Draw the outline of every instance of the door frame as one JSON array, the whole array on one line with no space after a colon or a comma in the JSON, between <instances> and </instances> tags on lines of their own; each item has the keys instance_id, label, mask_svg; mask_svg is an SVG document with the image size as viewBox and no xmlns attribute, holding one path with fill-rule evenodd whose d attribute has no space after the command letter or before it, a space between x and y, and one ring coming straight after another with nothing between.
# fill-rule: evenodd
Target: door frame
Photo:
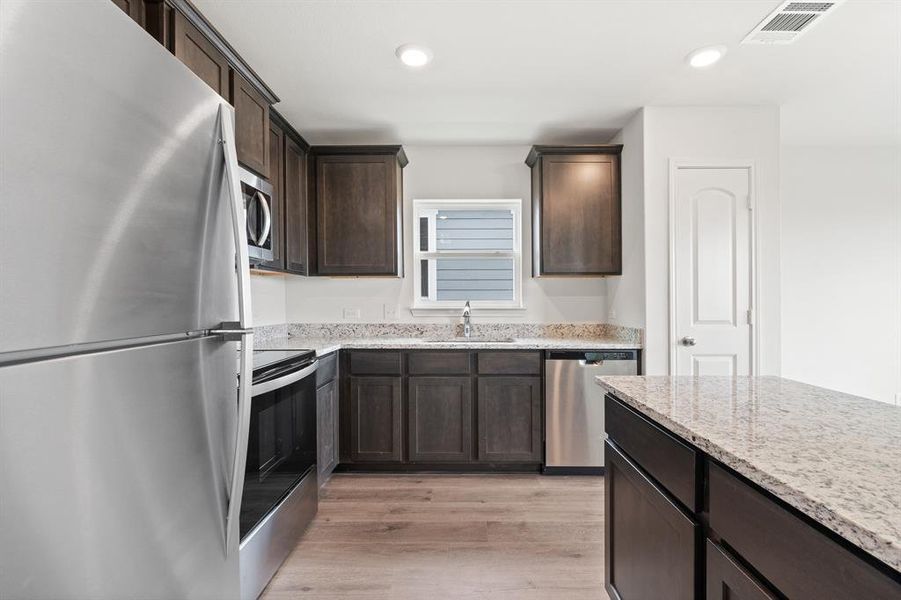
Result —
<instances>
[{"instance_id":1,"label":"door frame","mask_svg":"<svg viewBox=\"0 0 901 600\"><path fill-rule=\"evenodd\" d=\"M668 246L669 272L668 357L668 375L675 375L677 358L674 345L676 333L676 314L677 304L675 291L676 273L675 211L676 207L676 177L679 170L686 169L748 169L750 228L750 247L749 252L750 266L750 307L751 313L750 326L750 375L758 374L760 361L759 352L760 347L759 336L760 331L759 298L759 276L757 267L759 263L758 224L757 172L756 161L752 159L730 159L716 158L704 159L670 158L668 168L668 229L669 241Z\"/></svg>"}]
</instances>

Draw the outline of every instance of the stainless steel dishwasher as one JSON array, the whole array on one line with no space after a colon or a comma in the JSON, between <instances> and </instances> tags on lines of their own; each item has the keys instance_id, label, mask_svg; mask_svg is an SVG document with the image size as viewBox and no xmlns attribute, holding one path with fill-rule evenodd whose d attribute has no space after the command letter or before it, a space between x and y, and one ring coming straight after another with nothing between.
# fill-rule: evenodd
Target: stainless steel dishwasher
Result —
<instances>
[{"instance_id":1,"label":"stainless steel dishwasher","mask_svg":"<svg viewBox=\"0 0 901 600\"><path fill-rule=\"evenodd\" d=\"M546 447L544 472L548 474L602 474L604 470L604 394L593 378L600 375L637 375L639 371L639 350L600 350L596 351L547 351L545 359L545 411Z\"/></svg>"}]
</instances>

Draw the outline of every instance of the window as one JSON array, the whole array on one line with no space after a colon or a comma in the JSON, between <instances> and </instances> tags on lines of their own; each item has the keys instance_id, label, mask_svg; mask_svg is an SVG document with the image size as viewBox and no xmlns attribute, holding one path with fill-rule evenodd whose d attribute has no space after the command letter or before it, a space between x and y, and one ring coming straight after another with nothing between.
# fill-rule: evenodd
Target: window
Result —
<instances>
[{"instance_id":1,"label":"window","mask_svg":"<svg viewBox=\"0 0 901 600\"><path fill-rule=\"evenodd\" d=\"M414 308L448 308L459 309L468 299L474 308L521 308L521 200L413 200L414 217L413 240Z\"/></svg>"}]
</instances>

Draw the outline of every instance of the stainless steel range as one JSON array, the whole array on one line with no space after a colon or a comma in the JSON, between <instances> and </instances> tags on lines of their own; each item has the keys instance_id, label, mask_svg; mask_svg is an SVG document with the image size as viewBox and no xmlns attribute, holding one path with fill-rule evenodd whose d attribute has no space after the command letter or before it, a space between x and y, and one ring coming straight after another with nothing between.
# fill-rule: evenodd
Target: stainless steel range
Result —
<instances>
[{"instance_id":1,"label":"stainless steel range","mask_svg":"<svg viewBox=\"0 0 901 600\"><path fill-rule=\"evenodd\" d=\"M244 483L240 517L240 555L241 597L248 600L256 599L293 547L318 509L318 489L316 459L316 400L315 379L318 362L312 350L260 350L253 353L252 399Z\"/></svg>"}]
</instances>

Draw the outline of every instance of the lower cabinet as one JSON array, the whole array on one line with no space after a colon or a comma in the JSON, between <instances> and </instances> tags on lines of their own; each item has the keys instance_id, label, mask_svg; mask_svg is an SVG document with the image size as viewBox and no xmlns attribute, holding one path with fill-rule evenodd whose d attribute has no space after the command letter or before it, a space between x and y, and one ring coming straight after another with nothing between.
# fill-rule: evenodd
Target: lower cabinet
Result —
<instances>
[{"instance_id":1,"label":"lower cabinet","mask_svg":"<svg viewBox=\"0 0 901 600\"><path fill-rule=\"evenodd\" d=\"M901 598L901 579L890 568L878 566L853 545L837 539L822 525L799 513L772 494L760 488L655 421L608 394L605 405L608 440L606 446L605 538L606 584L609 597L624 600L651 598L705 598L709 600L770 600L781 597L802 600L877 598ZM682 446L686 446L698 460L687 457Z\"/></svg>"},{"instance_id":2,"label":"lower cabinet","mask_svg":"<svg viewBox=\"0 0 901 600\"><path fill-rule=\"evenodd\" d=\"M411 377L408 381L408 396L409 400L408 421L409 460L415 462L469 462L472 458L472 380L468 377Z\"/></svg>"},{"instance_id":3,"label":"lower cabinet","mask_svg":"<svg viewBox=\"0 0 901 600\"><path fill-rule=\"evenodd\" d=\"M706 600L774 600L777 598L766 590L749 574L720 546L708 540L706 546Z\"/></svg>"},{"instance_id":4,"label":"lower cabinet","mask_svg":"<svg viewBox=\"0 0 901 600\"><path fill-rule=\"evenodd\" d=\"M606 586L611 597L624 600L652 598L665 598L676 600L695 598L696 545L700 535L700 526L677 505L629 459L608 442L605 446L606 479L605 534Z\"/></svg>"},{"instance_id":5,"label":"lower cabinet","mask_svg":"<svg viewBox=\"0 0 901 600\"><path fill-rule=\"evenodd\" d=\"M541 399L542 377L478 377L478 457L480 461L497 462L540 462L542 454L541 440L542 436Z\"/></svg>"},{"instance_id":6,"label":"lower cabinet","mask_svg":"<svg viewBox=\"0 0 901 600\"><path fill-rule=\"evenodd\" d=\"M405 470L430 469L461 471L521 470L538 471L543 455L543 396L542 355L540 351L396 350L348 350L342 359L347 373L342 389L341 416L343 420L340 455L342 467L353 469Z\"/></svg>"},{"instance_id":7,"label":"lower cabinet","mask_svg":"<svg viewBox=\"0 0 901 600\"><path fill-rule=\"evenodd\" d=\"M326 482L338 464L339 458L338 450L339 430L338 382L335 378L318 388L316 396L317 404L317 455L318 475L320 487Z\"/></svg>"},{"instance_id":8,"label":"lower cabinet","mask_svg":"<svg viewBox=\"0 0 901 600\"><path fill-rule=\"evenodd\" d=\"M350 421L349 459L354 462L390 462L402 460L402 381L400 377L373 377L350 377L349 417Z\"/></svg>"}]
</instances>

